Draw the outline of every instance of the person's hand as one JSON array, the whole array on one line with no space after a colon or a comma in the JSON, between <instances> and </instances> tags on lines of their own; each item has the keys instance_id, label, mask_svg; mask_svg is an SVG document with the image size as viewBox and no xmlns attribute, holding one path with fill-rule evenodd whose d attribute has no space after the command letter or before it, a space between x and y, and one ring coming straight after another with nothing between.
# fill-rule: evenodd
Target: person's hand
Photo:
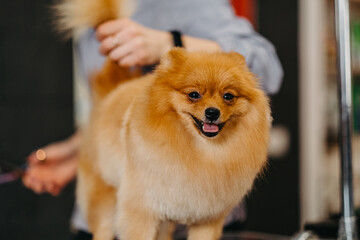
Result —
<instances>
[{"instance_id":1,"label":"person's hand","mask_svg":"<svg viewBox=\"0 0 360 240\"><path fill-rule=\"evenodd\" d=\"M173 43L171 34L167 32L155 30L145 27L129 19L118 19L116 20L111 20L104 23L99 26L96 31L96 36L100 44L100 53L107 56L121 66L125 67L149 65L158 63L162 55L171 49Z\"/></svg>"},{"instance_id":2,"label":"person's hand","mask_svg":"<svg viewBox=\"0 0 360 240\"><path fill-rule=\"evenodd\" d=\"M40 150L34 152L29 155L27 159L28 161L29 167L23 178L23 182L25 186L31 189L38 194L47 192L54 196L58 195L61 191L69 182L75 178L77 166L77 154L80 140L79 139L79 132L68 139L60 142L53 143L44 147Z\"/></svg>"}]
</instances>

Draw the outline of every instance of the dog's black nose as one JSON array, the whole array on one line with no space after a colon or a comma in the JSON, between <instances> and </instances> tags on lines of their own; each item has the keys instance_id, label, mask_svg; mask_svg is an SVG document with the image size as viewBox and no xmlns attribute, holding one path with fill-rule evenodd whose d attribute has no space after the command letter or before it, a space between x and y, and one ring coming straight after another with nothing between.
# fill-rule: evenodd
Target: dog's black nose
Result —
<instances>
[{"instance_id":1,"label":"dog's black nose","mask_svg":"<svg viewBox=\"0 0 360 240\"><path fill-rule=\"evenodd\" d=\"M219 118L220 114L220 110L216 108L210 107L212 108L207 108L205 111L205 115L207 119L211 121L215 121Z\"/></svg>"}]
</instances>

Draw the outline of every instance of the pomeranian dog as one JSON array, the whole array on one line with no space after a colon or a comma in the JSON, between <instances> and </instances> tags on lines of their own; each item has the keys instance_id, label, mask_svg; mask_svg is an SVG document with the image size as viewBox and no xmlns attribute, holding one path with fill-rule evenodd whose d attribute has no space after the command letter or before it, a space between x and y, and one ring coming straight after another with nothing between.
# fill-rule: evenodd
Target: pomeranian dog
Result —
<instances>
[{"instance_id":1,"label":"pomeranian dog","mask_svg":"<svg viewBox=\"0 0 360 240\"><path fill-rule=\"evenodd\" d=\"M189 240L214 240L220 238L225 217L240 200L249 192L255 179L266 163L269 133L271 119L268 99L259 86L257 80L247 67L244 57L236 53L221 53L189 52L179 48L175 48L163 56L160 64L152 74L129 80L123 77L129 75L127 70L108 60L93 82L94 104L89 124L85 130L79 165L77 189L77 201L87 220L95 240L111 240L115 236L122 240L138 240L147 239L170 240L176 222L189 226ZM59 8L62 15L69 14L63 23L66 29L74 26L70 16L75 13L68 1ZM82 4L81 12L96 1L106 11L111 1L95 0L87 1L73 0ZM90 11L82 16L92 19L79 21L94 25L114 16L110 12L102 19L93 19Z\"/></svg>"}]
</instances>

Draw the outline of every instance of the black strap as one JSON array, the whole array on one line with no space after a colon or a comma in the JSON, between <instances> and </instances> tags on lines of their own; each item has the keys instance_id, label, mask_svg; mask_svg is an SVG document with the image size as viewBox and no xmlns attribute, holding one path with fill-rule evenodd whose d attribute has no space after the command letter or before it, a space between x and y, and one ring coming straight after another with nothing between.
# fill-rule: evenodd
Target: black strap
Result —
<instances>
[{"instance_id":1,"label":"black strap","mask_svg":"<svg viewBox=\"0 0 360 240\"><path fill-rule=\"evenodd\" d=\"M181 33L179 31L173 30L175 31L170 31L171 35L172 33L173 38L173 42L175 47L184 47L183 44L181 37Z\"/></svg>"}]
</instances>

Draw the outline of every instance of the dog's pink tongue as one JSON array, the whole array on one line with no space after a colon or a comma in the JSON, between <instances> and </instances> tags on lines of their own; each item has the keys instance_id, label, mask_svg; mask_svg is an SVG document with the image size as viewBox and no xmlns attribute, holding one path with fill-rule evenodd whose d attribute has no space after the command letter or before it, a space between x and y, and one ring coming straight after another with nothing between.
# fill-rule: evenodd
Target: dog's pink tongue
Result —
<instances>
[{"instance_id":1,"label":"dog's pink tongue","mask_svg":"<svg viewBox=\"0 0 360 240\"><path fill-rule=\"evenodd\" d=\"M210 124L204 123L203 127L203 131L206 132L210 132L214 133L212 132L217 132L219 131L219 127L218 126L214 124Z\"/></svg>"}]
</instances>

